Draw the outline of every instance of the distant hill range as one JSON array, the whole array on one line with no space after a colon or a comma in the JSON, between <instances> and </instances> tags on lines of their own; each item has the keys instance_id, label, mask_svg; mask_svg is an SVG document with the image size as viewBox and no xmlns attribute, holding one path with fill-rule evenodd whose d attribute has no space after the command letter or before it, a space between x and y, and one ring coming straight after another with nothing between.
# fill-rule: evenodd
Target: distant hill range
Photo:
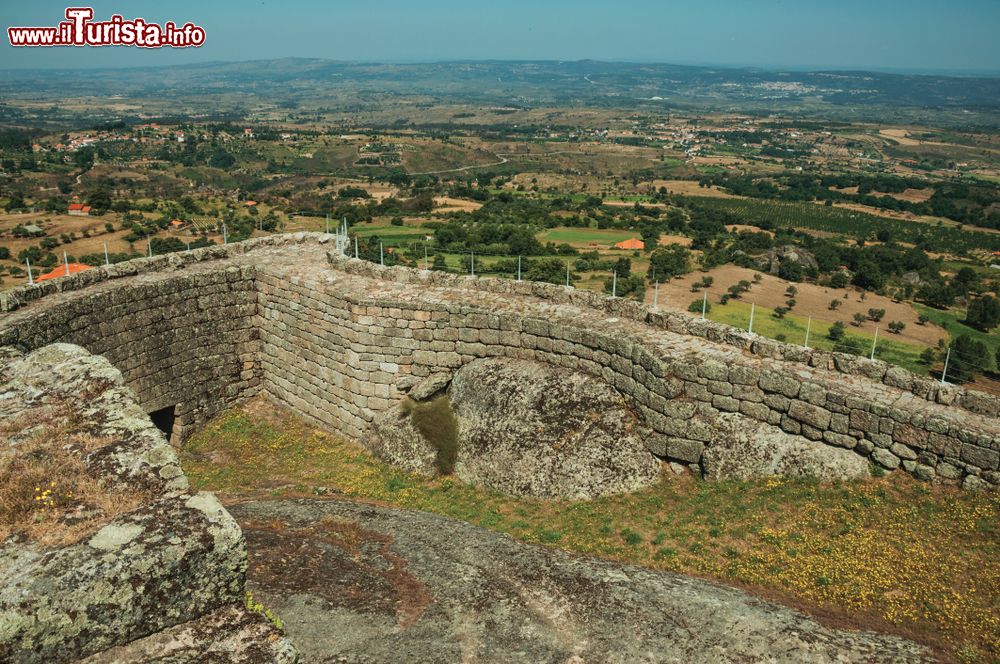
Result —
<instances>
[{"instance_id":1,"label":"distant hill range","mask_svg":"<svg viewBox=\"0 0 1000 664\"><path fill-rule=\"evenodd\" d=\"M291 104L354 93L363 98L372 95L421 95L435 100L522 106L646 107L687 110L831 114L850 119L878 118L873 109L917 109L991 117L1000 111L1000 78L900 74L851 71L798 71L589 61L460 61L416 64L359 63L297 58L289 59L144 68L69 70L0 70L0 98L121 95L127 97L144 98L174 94L192 97L233 93Z\"/></svg>"}]
</instances>

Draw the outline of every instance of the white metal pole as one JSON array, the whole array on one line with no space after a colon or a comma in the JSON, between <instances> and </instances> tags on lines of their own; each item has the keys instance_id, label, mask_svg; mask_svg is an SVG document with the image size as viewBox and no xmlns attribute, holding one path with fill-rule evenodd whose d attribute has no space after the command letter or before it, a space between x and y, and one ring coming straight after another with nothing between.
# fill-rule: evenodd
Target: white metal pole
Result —
<instances>
[{"instance_id":1,"label":"white metal pole","mask_svg":"<svg viewBox=\"0 0 1000 664\"><path fill-rule=\"evenodd\" d=\"M658 290L659 284L658 279L655 283L654 290L653 307L654 309L658 308Z\"/></svg>"},{"instance_id":2,"label":"white metal pole","mask_svg":"<svg viewBox=\"0 0 1000 664\"><path fill-rule=\"evenodd\" d=\"M613 272L613 287L612 298L616 298L617 274L616 270L614 271Z\"/></svg>"},{"instance_id":3,"label":"white metal pole","mask_svg":"<svg viewBox=\"0 0 1000 664\"><path fill-rule=\"evenodd\" d=\"M751 303L751 310L748 331L751 335L753 332L753 323L755 311L755 303Z\"/></svg>"},{"instance_id":4,"label":"white metal pole","mask_svg":"<svg viewBox=\"0 0 1000 664\"><path fill-rule=\"evenodd\" d=\"M707 302L707 289L703 293L703 303L702 308L701 319L703 322L706 318Z\"/></svg>"},{"instance_id":5,"label":"white metal pole","mask_svg":"<svg viewBox=\"0 0 1000 664\"><path fill-rule=\"evenodd\" d=\"M383 245L382 241L380 241L380 265L384 267L384 254Z\"/></svg>"},{"instance_id":6,"label":"white metal pole","mask_svg":"<svg viewBox=\"0 0 1000 664\"><path fill-rule=\"evenodd\" d=\"M428 254L426 240L425 242L424 251L425 255L424 268L425 271L428 270Z\"/></svg>"},{"instance_id":7,"label":"white metal pole","mask_svg":"<svg viewBox=\"0 0 1000 664\"><path fill-rule=\"evenodd\" d=\"M187 243L186 241L187 249L187 253L191 253L191 245L189 241Z\"/></svg>"},{"instance_id":8,"label":"white metal pole","mask_svg":"<svg viewBox=\"0 0 1000 664\"><path fill-rule=\"evenodd\" d=\"M357 235L354 239L354 249L355 259L359 258L358 241Z\"/></svg>"},{"instance_id":9,"label":"white metal pole","mask_svg":"<svg viewBox=\"0 0 1000 664\"><path fill-rule=\"evenodd\" d=\"M106 267L110 265L108 247L107 243L105 241L104 245L105 263Z\"/></svg>"},{"instance_id":10,"label":"white metal pole","mask_svg":"<svg viewBox=\"0 0 1000 664\"><path fill-rule=\"evenodd\" d=\"M471 276L475 278L474 259L474 252L470 252L470 258L471 256L470 265Z\"/></svg>"},{"instance_id":11,"label":"white metal pole","mask_svg":"<svg viewBox=\"0 0 1000 664\"><path fill-rule=\"evenodd\" d=\"M329 214L327 213L325 221L325 233L329 234Z\"/></svg>"},{"instance_id":12,"label":"white metal pole","mask_svg":"<svg viewBox=\"0 0 1000 664\"><path fill-rule=\"evenodd\" d=\"M148 256L151 257L153 256L153 252L151 242L151 237L150 239L148 235L147 238Z\"/></svg>"},{"instance_id":13,"label":"white metal pole","mask_svg":"<svg viewBox=\"0 0 1000 664\"><path fill-rule=\"evenodd\" d=\"M947 349L946 357L942 373L941 382L942 386L946 384L946 375L949 362L950 358L950 353L951 349L950 346Z\"/></svg>"},{"instance_id":14,"label":"white metal pole","mask_svg":"<svg viewBox=\"0 0 1000 664\"><path fill-rule=\"evenodd\" d=\"M811 315L807 322L807 329L806 329L804 346L807 350L809 348L808 344L811 326Z\"/></svg>"},{"instance_id":15,"label":"white metal pole","mask_svg":"<svg viewBox=\"0 0 1000 664\"><path fill-rule=\"evenodd\" d=\"M520 282L521 280L521 256L518 256L517 277L517 281Z\"/></svg>"},{"instance_id":16,"label":"white metal pole","mask_svg":"<svg viewBox=\"0 0 1000 664\"><path fill-rule=\"evenodd\" d=\"M224 244L228 244L228 239L227 226L225 222L223 222L223 234Z\"/></svg>"},{"instance_id":17,"label":"white metal pole","mask_svg":"<svg viewBox=\"0 0 1000 664\"><path fill-rule=\"evenodd\" d=\"M566 286L569 287L570 285L570 267L568 263L566 265Z\"/></svg>"},{"instance_id":18,"label":"white metal pole","mask_svg":"<svg viewBox=\"0 0 1000 664\"><path fill-rule=\"evenodd\" d=\"M871 360L874 360L875 350L876 350L876 346L878 335L878 328L876 325L875 329L870 357Z\"/></svg>"},{"instance_id":19,"label":"white metal pole","mask_svg":"<svg viewBox=\"0 0 1000 664\"><path fill-rule=\"evenodd\" d=\"M25 260L27 267L29 284L32 285L34 284L31 267L30 262L30 258L29 260L26 256Z\"/></svg>"},{"instance_id":20,"label":"white metal pole","mask_svg":"<svg viewBox=\"0 0 1000 664\"><path fill-rule=\"evenodd\" d=\"M70 275L69 264L67 254L65 250L64 252L64 267L65 273L64 271L65 276L69 276Z\"/></svg>"}]
</instances>

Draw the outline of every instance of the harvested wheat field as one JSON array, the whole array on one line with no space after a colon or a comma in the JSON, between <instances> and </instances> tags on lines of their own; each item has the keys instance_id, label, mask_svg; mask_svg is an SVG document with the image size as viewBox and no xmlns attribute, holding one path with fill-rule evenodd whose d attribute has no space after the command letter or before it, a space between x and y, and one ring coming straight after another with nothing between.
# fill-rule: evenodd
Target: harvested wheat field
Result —
<instances>
[{"instance_id":1,"label":"harvested wheat field","mask_svg":"<svg viewBox=\"0 0 1000 664\"><path fill-rule=\"evenodd\" d=\"M654 180L652 184L657 189L664 187L672 194L691 196L735 199L744 197L734 195L727 192L716 186L704 187L700 186L699 182L694 180Z\"/></svg>"},{"instance_id":2,"label":"harvested wheat field","mask_svg":"<svg viewBox=\"0 0 1000 664\"><path fill-rule=\"evenodd\" d=\"M471 212L480 209L483 204L475 201L444 196L438 196L433 198L435 206L435 212L441 213L458 212Z\"/></svg>"},{"instance_id":3,"label":"harvested wheat field","mask_svg":"<svg viewBox=\"0 0 1000 664\"><path fill-rule=\"evenodd\" d=\"M916 146L921 144L921 141L909 138L910 130L902 129L880 129L879 134L895 141L904 146Z\"/></svg>"},{"instance_id":4,"label":"harvested wheat field","mask_svg":"<svg viewBox=\"0 0 1000 664\"><path fill-rule=\"evenodd\" d=\"M701 291L693 292L690 286L706 276L713 276L714 282L709 291L709 301L715 304L728 288L742 280L752 281L755 274L761 274L761 282L752 286L741 298L745 302L768 308L786 306L786 290L790 284L796 287L794 314L801 317L811 316L815 319L832 323L838 320L849 324L855 313L866 315L870 308L885 309L886 313L879 324L881 335L904 341L926 345L934 345L946 335L943 329L931 324L921 325L917 324L918 314L909 304L895 302L888 298L869 293L861 301L861 293L854 290L834 289L806 283L792 284L775 276L728 264L705 273L697 271L660 286L659 306L683 310L693 301L701 297ZM894 320L905 323L906 327L899 335L889 335L886 325ZM871 334L877 324L867 320L859 330ZM842 302L835 311L828 307L834 298ZM646 294L647 303L652 301L652 288Z\"/></svg>"}]
</instances>

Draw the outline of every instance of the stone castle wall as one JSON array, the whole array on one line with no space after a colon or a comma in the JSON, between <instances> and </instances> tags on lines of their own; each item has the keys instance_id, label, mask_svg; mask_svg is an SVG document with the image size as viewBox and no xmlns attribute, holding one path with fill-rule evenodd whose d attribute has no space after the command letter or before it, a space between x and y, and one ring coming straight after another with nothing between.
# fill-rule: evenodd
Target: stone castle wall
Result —
<instances>
[{"instance_id":1,"label":"stone castle wall","mask_svg":"<svg viewBox=\"0 0 1000 664\"><path fill-rule=\"evenodd\" d=\"M260 385L259 345L252 317L257 309L253 267L216 265L213 269L155 279L135 279L124 282L106 282L89 289L54 295L38 302L38 306L0 320L0 345L16 345L27 351L58 342L76 344L105 357L121 371L147 413L176 405L175 442L244 395L250 394Z\"/></svg>"},{"instance_id":2,"label":"stone castle wall","mask_svg":"<svg viewBox=\"0 0 1000 664\"><path fill-rule=\"evenodd\" d=\"M600 376L629 398L656 434L646 444L658 456L697 465L717 434L712 425L721 413L735 413L749 423L773 427L819 445L849 449L890 470L900 467L920 477L977 486L1000 484L1000 401L992 396L936 383L885 363L771 342L722 325L654 311L639 304L551 285L463 277L381 266L327 255L329 236L299 234L267 238L160 259L156 269L140 260L74 282L71 276L36 303L41 292L19 289L1 302L10 315L0 321L0 342L34 347L55 341L72 341L109 357L124 373L148 410L166 402L181 403L175 441L221 407L261 390L320 424L362 441L376 415L396 403L417 377L452 371L475 358L504 356L540 361ZM110 280L138 272L121 283Z\"/></svg>"}]
</instances>

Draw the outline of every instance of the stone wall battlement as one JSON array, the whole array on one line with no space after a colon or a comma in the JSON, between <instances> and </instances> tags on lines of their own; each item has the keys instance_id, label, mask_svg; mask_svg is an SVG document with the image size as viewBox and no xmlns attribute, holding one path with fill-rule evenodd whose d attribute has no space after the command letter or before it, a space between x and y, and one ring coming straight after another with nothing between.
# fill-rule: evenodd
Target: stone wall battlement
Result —
<instances>
[{"instance_id":1,"label":"stone wall battlement","mask_svg":"<svg viewBox=\"0 0 1000 664\"><path fill-rule=\"evenodd\" d=\"M412 385L425 376L450 373L478 358L505 357L542 362L600 377L628 399L652 431L646 445L655 455L711 473L713 449L722 434L716 423L735 418L767 437L788 436L807 448L847 450L885 469L901 468L921 478L976 487L1000 484L1000 400L992 396L935 382L886 363L773 342L730 327L576 289L537 283L467 277L378 265L332 255L332 235L294 234L134 261L11 291L0 298L0 344L32 349L63 340L107 357L120 369L148 412L175 406L174 444L220 409L261 391L323 426L364 441L376 416L404 398Z\"/></svg>"}]
</instances>

